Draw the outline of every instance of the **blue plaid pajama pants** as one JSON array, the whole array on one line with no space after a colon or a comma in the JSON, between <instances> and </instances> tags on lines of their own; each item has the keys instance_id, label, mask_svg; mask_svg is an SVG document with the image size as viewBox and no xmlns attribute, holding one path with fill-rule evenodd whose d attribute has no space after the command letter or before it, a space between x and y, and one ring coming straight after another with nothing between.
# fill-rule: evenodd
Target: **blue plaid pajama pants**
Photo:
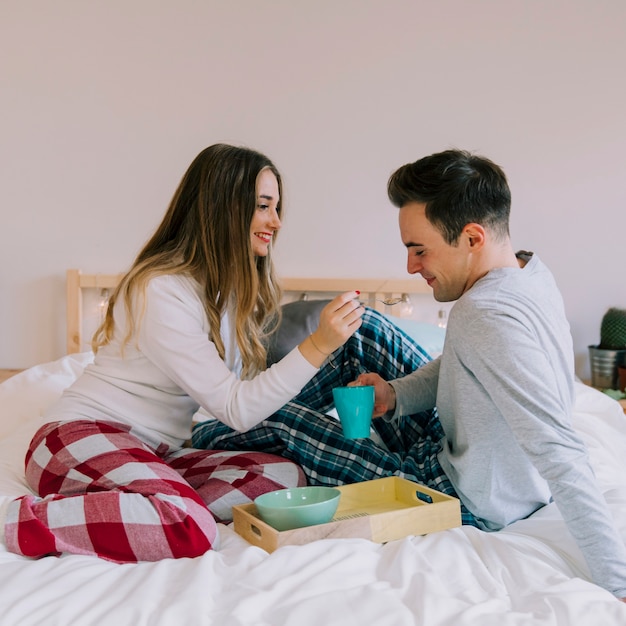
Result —
<instances>
[{"instance_id":1,"label":"blue plaid pajama pants","mask_svg":"<svg viewBox=\"0 0 626 626\"><path fill-rule=\"evenodd\" d=\"M388 421L382 418L374 419L372 423L384 446L371 439L345 439L339 422L326 414L333 406L332 387L345 386L363 372L376 372L387 381L404 376L428 362L431 358L419 345L384 316L367 308L360 329L340 348L332 354L322 368L294 399L257 426L243 433L237 432L215 419L195 424L192 434L192 448L231 450L255 450L275 454L294 461L303 469L309 484L332 486L360 482L377 478L396 475L424 484L443 493L458 497L438 460L444 434L436 410L430 410ZM461 502L462 520L464 524L478 525L476 519Z\"/></svg>"}]
</instances>

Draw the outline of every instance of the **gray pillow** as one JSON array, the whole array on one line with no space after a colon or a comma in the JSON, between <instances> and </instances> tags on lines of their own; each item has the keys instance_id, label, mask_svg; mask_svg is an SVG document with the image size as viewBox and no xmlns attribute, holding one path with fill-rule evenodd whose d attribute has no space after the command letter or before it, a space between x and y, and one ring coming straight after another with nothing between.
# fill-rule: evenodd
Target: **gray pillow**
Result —
<instances>
[{"instance_id":1,"label":"gray pillow","mask_svg":"<svg viewBox=\"0 0 626 626\"><path fill-rule=\"evenodd\" d=\"M282 305L282 318L279 328L269 339L267 360L268 366L280 360L309 335L317 329L321 311L331 300L300 300Z\"/></svg>"}]
</instances>

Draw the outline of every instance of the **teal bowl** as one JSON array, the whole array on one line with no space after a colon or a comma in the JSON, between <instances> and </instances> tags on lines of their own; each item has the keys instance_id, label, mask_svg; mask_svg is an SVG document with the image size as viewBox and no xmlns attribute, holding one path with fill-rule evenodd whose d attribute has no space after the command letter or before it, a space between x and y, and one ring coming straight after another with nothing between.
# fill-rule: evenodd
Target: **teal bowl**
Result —
<instances>
[{"instance_id":1,"label":"teal bowl","mask_svg":"<svg viewBox=\"0 0 626 626\"><path fill-rule=\"evenodd\" d=\"M332 520L338 506L341 492L336 488L317 486L284 489L270 492L257 497L254 501L261 519L277 530L281 531L326 523Z\"/></svg>"}]
</instances>

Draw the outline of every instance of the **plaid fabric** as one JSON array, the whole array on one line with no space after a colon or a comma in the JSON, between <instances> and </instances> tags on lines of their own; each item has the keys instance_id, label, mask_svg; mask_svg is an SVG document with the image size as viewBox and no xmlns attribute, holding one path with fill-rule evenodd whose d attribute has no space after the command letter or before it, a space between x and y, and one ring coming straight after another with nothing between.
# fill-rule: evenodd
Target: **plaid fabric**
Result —
<instances>
[{"instance_id":1,"label":"plaid fabric","mask_svg":"<svg viewBox=\"0 0 626 626\"><path fill-rule=\"evenodd\" d=\"M80 420L46 424L35 435L26 457L26 476L30 485L41 497L27 496L10 503L5 527L7 546L13 552L27 556L38 557L66 552L93 555L116 562L133 562L197 556L209 550L217 539L216 520L230 521L232 504L249 502L263 492L306 484L302 471L290 461L262 452L232 452L185 449L172 450L165 445L154 448L145 443L128 427L117 423Z\"/></svg>"},{"instance_id":2,"label":"plaid fabric","mask_svg":"<svg viewBox=\"0 0 626 626\"><path fill-rule=\"evenodd\" d=\"M236 450L261 450L290 459L302 467L309 483L315 485L338 485L359 482L392 475L402 476L458 498L438 459L443 431L435 409L389 421L373 419L373 426L384 446L371 439L346 440L337 421L325 414L333 406L332 387L347 385L363 372L376 372L389 381L416 370L431 359L426 352L409 337L375 310L367 309L360 328L327 362L296 398L258 426L241 434L218 421L212 420L195 425L192 435L193 448ZM461 502L463 524L477 525L476 519Z\"/></svg>"}]
</instances>

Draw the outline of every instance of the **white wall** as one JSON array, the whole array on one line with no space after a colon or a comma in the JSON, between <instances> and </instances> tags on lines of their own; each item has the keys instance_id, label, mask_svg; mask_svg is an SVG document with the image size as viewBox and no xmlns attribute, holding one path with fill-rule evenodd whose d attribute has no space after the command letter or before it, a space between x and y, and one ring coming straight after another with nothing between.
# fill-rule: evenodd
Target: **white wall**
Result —
<instances>
[{"instance_id":1,"label":"white wall","mask_svg":"<svg viewBox=\"0 0 626 626\"><path fill-rule=\"evenodd\" d=\"M626 306L625 246L626 204L624 161L626 147L626 3L621 0L437 0L229 0L54 0L0 0L0 225L0 367L25 367L61 356L64 351L64 272L67 267L106 272L124 270L159 221L184 170L200 149L219 140L248 145L267 153L284 173L288 215L278 243L279 271L292 275L405 277L405 254L399 240L395 213L384 194L387 177L400 164L451 146L479 151L501 164L509 176L513 194L512 230L515 247L533 249L551 266L562 288L574 337L579 375L588 376L587 344L598 342L600 317L608 306Z\"/></svg>"}]
</instances>

